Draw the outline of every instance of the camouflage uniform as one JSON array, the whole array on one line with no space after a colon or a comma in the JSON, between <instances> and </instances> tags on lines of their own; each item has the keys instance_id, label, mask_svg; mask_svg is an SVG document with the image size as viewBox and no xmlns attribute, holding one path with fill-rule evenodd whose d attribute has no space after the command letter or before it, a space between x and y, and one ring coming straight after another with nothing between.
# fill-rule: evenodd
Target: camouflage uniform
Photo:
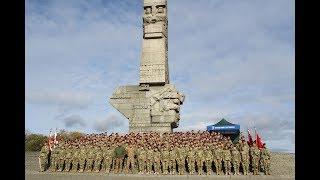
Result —
<instances>
[{"instance_id":1,"label":"camouflage uniform","mask_svg":"<svg viewBox=\"0 0 320 180\"><path fill-rule=\"evenodd\" d=\"M141 147L139 147L137 151L137 156L139 169L139 173L143 173L145 172L146 160L146 151L143 146Z\"/></svg>"},{"instance_id":2,"label":"camouflage uniform","mask_svg":"<svg viewBox=\"0 0 320 180\"><path fill-rule=\"evenodd\" d=\"M131 172L135 172L136 171L135 164L135 158L134 160L135 154L135 148L131 145L127 147L127 156L128 154L127 160L125 172L127 173L129 172L130 164L131 166Z\"/></svg>"},{"instance_id":3,"label":"camouflage uniform","mask_svg":"<svg viewBox=\"0 0 320 180\"><path fill-rule=\"evenodd\" d=\"M180 175L182 175L186 172L185 167L186 164L185 163L186 158L187 154L186 148L183 146L181 147L179 147L178 150L178 170Z\"/></svg>"},{"instance_id":4,"label":"camouflage uniform","mask_svg":"<svg viewBox=\"0 0 320 180\"><path fill-rule=\"evenodd\" d=\"M250 153L252 161L252 165L253 173L254 175L258 175L259 169L258 165L259 166L260 155L260 151L256 145L254 144L250 149Z\"/></svg>"},{"instance_id":5,"label":"camouflage uniform","mask_svg":"<svg viewBox=\"0 0 320 180\"><path fill-rule=\"evenodd\" d=\"M266 175L270 175L270 153L266 148L262 148L260 152L261 153L261 157L260 161L261 163L261 167L265 174Z\"/></svg>"},{"instance_id":6,"label":"camouflage uniform","mask_svg":"<svg viewBox=\"0 0 320 180\"><path fill-rule=\"evenodd\" d=\"M153 163L154 163L155 174L161 174L161 162L160 164L162 157L161 159L161 154L158 148L155 148L153 153L154 155L154 159Z\"/></svg>"},{"instance_id":7,"label":"camouflage uniform","mask_svg":"<svg viewBox=\"0 0 320 180\"><path fill-rule=\"evenodd\" d=\"M231 155L230 150L226 148L226 149L223 150L223 160L225 171L225 175L230 175L231 173Z\"/></svg>"},{"instance_id":8,"label":"camouflage uniform","mask_svg":"<svg viewBox=\"0 0 320 180\"><path fill-rule=\"evenodd\" d=\"M105 169L106 173L110 173L111 166L112 164L112 160L114 152L114 151L109 145L108 147L104 147L104 151L103 155L104 159L103 165L103 169Z\"/></svg>"},{"instance_id":9,"label":"camouflage uniform","mask_svg":"<svg viewBox=\"0 0 320 180\"><path fill-rule=\"evenodd\" d=\"M205 163L204 151L202 147L198 147L195 149L196 153L196 163L198 167L198 174L201 175L202 175L203 171L203 163Z\"/></svg>"},{"instance_id":10,"label":"camouflage uniform","mask_svg":"<svg viewBox=\"0 0 320 180\"><path fill-rule=\"evenodd\" d=\"M168 148L167 147L163 147L162 151L161 152L162 156L162 160L163 174L168 174L168 169L170 169L169 165L170 161L170 153Z\"/></svg>"},{"instance_id":11,"label":"camouflage uniform","mask_svg":"<svg viewBox=\"0 0 320 180\"><path fill-rule=\"evenodd\" d=\"M204 152L205 162L206 169L207 175L211 175L212 171L212 165L213 155L211 149L208 147L206 147Z\"/></svg>"},{"instance_id":12,"label":"camouflage uniform","mask_svg":"<svg viewBox=\"0 0 320 180\"><path fill-rule=\"evenodd\" d=\"M57 146L56 148L53 149L51 153L50 162L50 171L55 171L57 170L58 162L58 155L59 151Z\"/></svg>"},{"instance_id":13,"label":"camouflage uniform","mask_svg":"<svg viewBox=\"0 0 320 180\"><path fill-rule=\"evenodd\" d=\"M42 172L46 170L49 162L48 161L50 151L48 146L46 145L44 145L41 149L39 157L40 163L40 171Z\"/></svg>"},{"instance_id":14,"label":"camouflage uniform","mask_svg":"<svg viewBox=\"0 0 320 180\"><path fill-rule=\"evenodd\" d=\"M65 169L63 170L67 171L70 171L72 160L72 153L74 150L74 149L70 147L66 149L65 150Z\"/></svg>"},{"instance_id":15,"label":"camouflage uniform","mask_svg":"<svg viewBox=\"0 0 320 180\"><path fill-rule=\"evenodd\" d=\"M96 147L95 146L94 153L95 157L94 158L94 170L95 172L99 172L100 170L101 165L103 160L103 153L100 147L100 146Z\"/></svg>"},{"instance_id":16,"label":"camouflage uniform","mask_svg":"<svg viewBox=\"0 0 320 180\"><path fill-rule=\"evenodd\" d=\"M215 150L215 154L216 160L215 164L217 173L217 175L222 175L222 162L223 154L223 150L218 146Z\"/></svg>"},{"instance_id":17,"label":"camouflage uniform","mask_svg":"<svg viewBox=\"0 0 320 180\"><path fill-rule=\"evenodd\" d=\"M83 172L85 168L86 160L86 146L80 146L79 162L79 172Z\"/></svg>"},{"instance_id":18,"label":"camouflage uniform","mask_svg":"<svg viewBox=\"0 0 320 180\"><path fill-rule=\"evenodd\" d=\"M247 143L246 143L242 145L242 148L240 154L241 152L241 162L243 169L243 173L244 175L248 175L249 173L249 147Z\"/></svg>"},{"instance_id":19,"label":"camouflage uniform","mask_svg":"<svg viewBox=\"0 0 320 180\"><path fill-rule=\"evenodd\" d=\"M176 172L176 168L177 164L176 161L178 157L178 153L177 148L175 148L171 147L170 150L169 155L170 159L169 166L170 170L170 174L175 174Z\"/></svg>"},{"instance_id":20,"label":"camouflage uniform","mask_svg":"<svg viewBox=\"0 0 320 180\"><path fill-rule=\"evenodd\" d=\"M153 156L153 151L151 147L147 147L149 148L146 150L147 157L146 155L146 159L147 173L147 174L151 174L152 172L152 167L154 156L153 158L154 154Z\"/></svg>"},{"instance_id":21,"label":"camouflage uniform","mask_svg":"<svg viewBox=\"0 0 320 180\"><path fill-rule=\"evenodd\" d=\"M74 151L72 155L72 171L77 171L79 162L80 149L77 147L73 149L75 150Z\"/></svg>"},{"instance_id":22,"label":"camouflage uniform","mask_svg":"<svg viewBox=\"0 0 320 180\"><path fill-rule=\"evenodd\" d=\"M87 147L86 150L86 165L85 169L89 172L91 172L93 168L94 164L94 155L95 157L93 146L91 146L91 145Z\"/></svg>"},{"instance_id":23,"label":"camouflage uniform","mask_svg":"<svg viewBox=\"0 0 320 180\"><path fill-rule=\"evenodd\" d=\"M58 171L61 172L63 170L64 166L66 151L67 150L63 147L62 147L58 149L59 153L58 154Z\"/></svg>"},{"instance_id":24,"label":"camouflage uniform","mask_svg":"<svg viewBox=\"0 0 320 180\"><path fill-rule=\"evenodd\" d=\"M195 172L195 152L194 147L190 147L188 152L187 159L188 164L189 174L194 174Z\"/></svg>"},{"instance_id":25,"label":"camouflage uniform","mask_svg":"<svg viewBox=\"0 0 320 180\"><path fill-rule=\"evenodd\" d=\"M233 147L232 152L231 150L232 158L232 163L234 170L234 175L240 175L239 170L241 158L240 152L238 151L236 147Z\"/></svg>"}]
</instances>

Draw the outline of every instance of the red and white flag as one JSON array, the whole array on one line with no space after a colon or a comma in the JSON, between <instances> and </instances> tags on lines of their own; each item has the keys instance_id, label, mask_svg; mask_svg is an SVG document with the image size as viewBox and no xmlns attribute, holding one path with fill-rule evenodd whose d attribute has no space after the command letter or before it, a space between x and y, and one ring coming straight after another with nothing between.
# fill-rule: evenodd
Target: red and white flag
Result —
<instances>
[{"instance_id":1,"label":"red and white flag","mask_svg":"<svg viewBox=\"0 0 320 180\"><path fill-rule=\"evenodd\" d=\"M261 138L257 132L255 128L256 139L256 143L258 148L261 149L263 147L263 143Z\"/></svg>"}]
</instances>

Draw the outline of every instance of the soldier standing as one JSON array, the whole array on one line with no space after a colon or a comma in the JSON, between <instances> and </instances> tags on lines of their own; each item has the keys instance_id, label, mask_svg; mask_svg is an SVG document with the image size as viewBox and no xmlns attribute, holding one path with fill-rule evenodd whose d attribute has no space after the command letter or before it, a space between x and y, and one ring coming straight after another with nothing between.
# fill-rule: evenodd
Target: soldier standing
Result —
<instances>
[{"instance_id":1,"label":"soldier standing","mask_svg":"<svg viewBox=\"0 0 320 180\"><path fill-rule=\"evenodd\" d=\"M104 155L103 153L104 160L104 164L103 168L105 168L106 173L110 174L108 173L110 173L110 169L112 164L112 159L114 151L110 146L111 145L107 145L104 149Z\"/></svg>"},{"instance_id":2,"label":"soldier standing","mask_svg":"<svg viewBox=\"0 0 320 180\"><path fill-rule=\"evenodd\" d=\"M182 175L186 172L185 167L186 163L185 165L186 156L187 156L186 152L187 154L186 149L184 144L182 145L178 148L178 170L180 175Z\"/></svg>"},{"instance_id":3,"label":"soldier standing","mask_svg":"<svg viewBox=\"0 0 320 180\"><path fill-rule=\"evenodd\" d=\"M145 168L146 164L145 165L146 157L146 153L143 145L141 145L137 150L137 156L138 162L139 174L143 174L145 172Z\"/></svg>"},{"instance_id":4,"label":"soldier standing","mask_svg":"<svg viewBox=\"0 0 320 180\"><path fill-rule=\"evenodd\" d=\"M58 155L59 151L57 151L58 147L54 148L51 152L50 162L50 166L49 170L51 171L55 171L57 170L58 160Z\"/></svg>"},{"instance_id":5,"label":"soldier standing","mask_svg":"<svg viewBox=\"0 0 320 180\"><path fill-rule=\"evenodd\" d=\"M250 153L252 161L253 174L256 175L258 175L259 169L258 169L260 157L260 151L255 143L254 143L252 147L250 149Z\"/></svg>"},{"instance_id":6,"label":"soldier standing","mask_svg":"<svg viewBox=\"0 0 320 180\"><path fill-rule=\"evenodd\" d=\"M133 145L131 144L129 144L127 148L127 153L128 157L127 157L128 159L127 160L125 172L128 173L129 173L129 169L131 165L131 174L134 170L135 172L136 167L135 169L135 158L134 160L135 154L135 149Z\"/></svg>"},{"instance_id":7,"label":"soldier standing","mask_svg":"<svg viewBox=\"0 0 320 180\"><path fill-rule=\"evenodd\" d=\"M89 145L86 149L86 168L84 168L88 171L86 172L91 172L93 168L94 164L94 150L92 145Z\"/></svg>"},{"instance_id":8,"label":"soldier standing","mask_svg":"<svg viewBox=\"0 0 320 180\"><path fill-rule=\"evenodd\" d=\"M80 152L78 145L77 144L73 150L74 150L74 151L72 155L72 171L77 171L79 162L79 158Z\"/></svg>"},{"instance_id":9,"label":"soldier standing","mask_svg":"<svg viewBox=\"0 0 320 180\"><path fill-rule=\"evenodd\" d=\"M223 160L225 171L225 175L231 175L231 155L230 151L228 147L228 145L225 145L223 152Z\"/></svg>"},{"instance_id":10,"label":"soldier standing","mask_svg":"<svg viewBox=\"0 0 320 180\"><path fill-rule=\"evenodd\" d=\"M170 174L174 174L176 173L176 169L177 165L176 161L178 157L178 153L177 148L174 148L172 144L170 147L170 153L169 151L170 157L170 166L169 164L170 170ZM176 147L178 146L176 145L175 145Z\"/></svg>"},{"instance_id":11,"label":"soldier standing","mask_svg":"<svg viewBox=\"0 0 320 180\"><path fill-rule=\"evenodd\" d=\"M72 154L74 150L71 146L70 144L66 150L65 148L65 167L64 171L65 171L69 172L71 167L72 159Z\"/></svg>"},{"instance_id":12,"label":"soldier standing","mask_svg":"<svg viewBox=\"0 0 320 180\"><path fill-rule=\"evenodd\" d=\"M248 175L249 173L249 147L247 143L246 142L242 142L241 155L241 162L243 169L243 173L244 175Z\"/></svg>"},{"instance_id":13,"label":"soldier standing","mask_svg":"<svg viewBox=\"0 0 320 180\"><path fill-rule=\"evenodd\" d=\"M58 172L61 172L63 170L64 166L65 158L64 160L65 156L66 153L65 152L65 147L61 144L61 147L57 146L60 148L57 149L58 153Z\"/></svg>"},{"instance_id":14,"label":"soldier standing","mask_svg":"<svg viewBox=\"0 0 320 180\"><path fill-rule=\"evenodd\" d=\"M260 151L261 153L261 165L263 172L264 170L265 175L270 175L270 153L265 146L265 143L263 147Z\"/></svg>"},{"instance_id":15,"label":"soldier standing","mask_svg":"<svg viewBox=\"0 0 320 180\"><path fill-rule=\"evenodd\" d=\"M154 160L153 162L154 164L155 174L161 174L161 164L160 164L162 157L161 159L161 154L158 148L154 148L154 154L153 152L154 156Z\"/></svg>"},{"instance_id":16,"label":"soldier standing","mask_svg":"<svg viewBox=\"0 0 320 180\"><path fill-rule=\"evenodd\" d=\"M146 151L146 160L147 174L152 174L152 165L154 157L153 158L154 154L153 156L153 151L150 145L149 145Z\"/></svg>"},{"instance_id":17,"label":"soldier standing","mask_svg":"<svg viewBox=\"0 0 320 180\"><path fill-rule=\"evenodd\" d=\"M194 174L195 170L195 156L194 145L192 144L190 148L189 146L187 160L189 172L190 176L192 174Z\"/></svg>"},{"instance_id":18,"label":"soldier standing","mask_svg":"<svg viewBox=\"0 0 320 180\"><path fill-rule=\"evenodd\" d=\"M43 172L46 170L49 162L48 160L49 160L50 151L49 147L47 143L45 143L43 147L41 149L40 154L38 158L39 158L40 171Z\"/></svg>"},{"instance_id":19,"label":"soldier standing","mask_svg":"<svg viewBox=\"0 0 320 180\"><path fill-rule=\"evenodd\" d=\"M161 152L162 159L163 173L163 174L167 175L165 174L168 174L168 170L170 169L169 165L170 161L170 153L168 148L167 145L164 145Z\"/></svg>"},{"instance_id":20,"label":"soldier standing","mask_svg":"<svg viewBox=\"0 0 320 180\"><path fill-rule=\"evenodd\" d=\"M95 156L94 161L94 170L95 172L99 172L100 171L100 167L103 160L103 154L102 150L100 146L96 146L94 152Z\"/></svg>"},{"instance_id":21,"label":"soldier standing","mask_svg":"<svg viewBox=\"0 0 320 180\"><path fill-rule=\"evenodd\" d=\"M205 163L207 175L211 175L212 171L212 165L213 155L211 150L207 144L205 147L204 155L205 159Z\"/></svg>"},{"instance_id":22,"label":"soldier standing","mask_svg":"<svg viewBox=\"0 0 320 180\"><path fill-rule=\"evenodd\" d=\"M203 171L203 163L205 162L204 151L201 144L200 144L195 148L196 154L196 162L198 169L198 174L201 175L202 175Z\"/></svg>"},{"instance_id":23,"label":"soldier standing","mask_svg":"<svg viewBox=\"0 0 320 180\"><path fill-rule=\"evenodd\" d=\"M239 170L241 158L240 152L238 150L236 146L235 145L232 149L231 153L232 157L232 163L234 170L234 175L240 175Z\"/></svg>"},{"instance_id":24,"label":"soldier standing","mask_svg":"<svg viewBox=\"0 0 320 180\"><path fill-rule=\"evenodd\" d=\"M217 175L222 175L222 166L223 150L221 149L222 145L223 144L218 144L217 148L215 150L216 164L215 162L216 167Z\"/></svg>"},{"instance_id":25,"label":"soldier standing","mask_svg":"<svg viewBox=\"0 0 320 180\"><path fill-rule=\"evenodd\" d=\"M80 149L79 160L79 172L83 172L85 168L86 160L86 145L80 145Z\"/></svg>"}]
</instances>

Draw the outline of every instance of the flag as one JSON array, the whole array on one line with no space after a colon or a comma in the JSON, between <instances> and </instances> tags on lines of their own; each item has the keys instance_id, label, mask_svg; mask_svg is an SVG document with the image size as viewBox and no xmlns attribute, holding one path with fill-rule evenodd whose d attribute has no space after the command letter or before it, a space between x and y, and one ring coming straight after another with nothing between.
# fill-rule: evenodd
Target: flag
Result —
<instances>
[{"instance_id":1,"label":"flag","mask_svg":"<svg viewBox=\"0 0 320 180\"><path fill-rule=\"evenodd\" d=\"M58 144L57 135L57 129L54 134L53 141L53 146L56 147L54 146Z\"/></svg>"},{"instance_id":2,"label":"flag","mask_svg":"<svg viewBox=\"0 0 320 180\"><path fill-rule=\"evenodd\" d=\"M263 146L262 140L260 136L259 135L255 129L256 139L256 143L258 148L261 149Z\"/></svg>"},{"instance_id":3,"label":"flag","mask_svg":"<svg viewBox=\"0 0 320 180\"><path fill-rule=\"evenodd\" d=\"M50 130L48 138L48 143L50 151L52 151L52 143L53 145L52 138L52 134L51 130Z\"/></svg>"},{"instance_id":4,"label":"flag","mask_svg":"<svg viewBox=\"0 0 320 180\"><path fill-rule=\"evenodd\" d=\"M249 129L247 130L248 132L248 144L251 146L253 144L253 140L251 135Z\"/></svg>"}]
</instances>

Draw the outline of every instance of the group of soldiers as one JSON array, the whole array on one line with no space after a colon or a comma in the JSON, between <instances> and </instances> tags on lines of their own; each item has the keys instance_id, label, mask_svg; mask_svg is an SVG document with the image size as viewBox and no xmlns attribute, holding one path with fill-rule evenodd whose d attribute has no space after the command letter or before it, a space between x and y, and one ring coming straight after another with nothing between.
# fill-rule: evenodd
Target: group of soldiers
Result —
<instances>
[{"instance_id":1,"label":"group of soldiers","mask_svg":"<svg viewBox=\"0 0 320 180\"><path fill-rule=\"evenodd\" d=\"M50 150L49 145L45 144L41 150L39 157L40 171L65 171L82 172L86 171L90 172L121 173L158 174L178 174L182 175L187 173L191 175L196 173L200 175L205 174L210 175L214 172L218 175L236 175L240 175L240 168L243 175L253 174L257 176L261 170L267 175L270 175L270 154L265 146L259 149L254 142L250 147L242 134L238 143L233 143L230 138L215 132L210 133L206 131L190 132L158 133L154 132L144 133L132 133L121 135L114 133L107 135L106 133L100 134L93 134L84 136L79 139L71 141L62 141L55 147Z\"/></svg>"}]
</instances>

